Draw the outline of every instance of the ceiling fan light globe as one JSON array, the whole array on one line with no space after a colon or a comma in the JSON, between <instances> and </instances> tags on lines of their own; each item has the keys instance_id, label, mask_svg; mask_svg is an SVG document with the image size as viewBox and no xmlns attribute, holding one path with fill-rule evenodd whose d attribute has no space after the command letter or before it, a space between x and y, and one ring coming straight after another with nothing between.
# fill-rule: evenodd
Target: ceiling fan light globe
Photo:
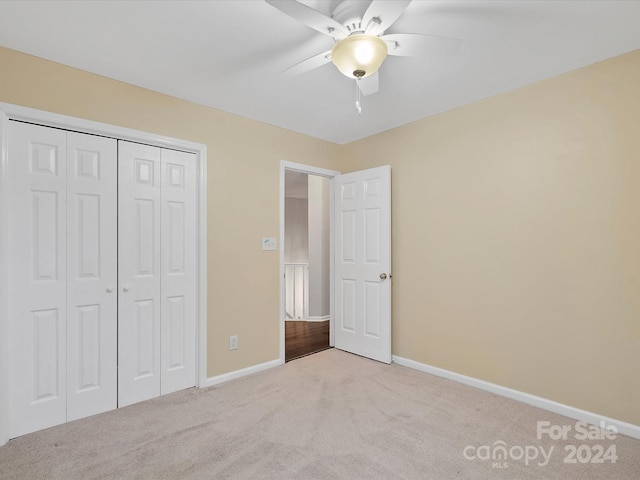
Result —
<instances>
[{"instance_id":1,"label":"ceiling fan light globe","mask_svg":"<svg viewBox=\"0 0 640 480\"><path fill-rule=\"evenodd\" d=\"M364 78L376 72L387 56L387 43L377 36L362 34L350 36L341 40L334 45L331 54L332 61L340 71L341 73L350 78ZM363 75L359 74L362 70L366 73ZM357 70L359 76L354 75Z\"/></svg>"}]
</instances>

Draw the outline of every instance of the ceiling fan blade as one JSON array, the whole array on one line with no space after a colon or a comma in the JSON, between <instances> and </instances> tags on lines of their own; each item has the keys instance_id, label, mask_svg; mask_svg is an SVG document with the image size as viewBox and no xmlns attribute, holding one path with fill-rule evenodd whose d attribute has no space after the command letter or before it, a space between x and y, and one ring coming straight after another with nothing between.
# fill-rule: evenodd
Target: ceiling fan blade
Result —
<instances>
[{"instance_id":1,"label":"ceiling fan blade","mask_svg":"<svg viewBox=\"0 0 640 480\"><path fill-rule=\"evenodd\" d=\"M327 63L331 62L331 50L323 52L307 59L283 71L278 75L285 77L289 77L301 74L319 67Z\"/></svg>"},{"instance_id":2,"label":"ceiling fan blade","mask_svg":"<svg viewBox=\"0 0 640 480\"><path fill-rule=\"evenodd\" d=\"M362 19L362 24L367 34L376 35L380 35L385 31L399 18L413 0L372 0Z\"/></svg>"},{"instance_id":3,"label":"ceiling fan blade","mask_svg":"<svg viewBox=\"0 0 640 480\"><path fill-rule=\"evenodd\" d=\"M432 35L420 34L390 34L379 37L388 43L388 55L403 56L451 55L455 54L461 43L461 39Z\"/></svg>"},{"instance_id":4,"label":"ceiling fan blade","mask_svg":"<svg viewBox=\"0 0 640 480\"><path fill-rule=\"evenodd\" d=\"M349 33L343 25L315 10L295 0L266 0L266 2L282 12L304 24L319 32L330 36L336 39L341 39L347 37Z\"/></svg>"},{"instance_id":5,"label":"ceiling fan blade","mask_svg":"<svg viewBox=\"0 0 640 480\"><path fill-rule=\"evenodd\" d=\"M377 93L379 89L379 73L377 70L375 73L367 77L355 80L361 93L366 96L372 94Z\"/></svg>"}]
</instances>

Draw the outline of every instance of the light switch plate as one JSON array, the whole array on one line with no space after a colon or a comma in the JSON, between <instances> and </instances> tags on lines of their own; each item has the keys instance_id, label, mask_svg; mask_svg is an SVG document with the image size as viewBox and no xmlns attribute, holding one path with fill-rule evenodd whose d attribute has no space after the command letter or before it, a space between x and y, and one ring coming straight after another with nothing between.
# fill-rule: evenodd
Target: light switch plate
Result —
<instances>
[{"instance_id":1,"label":"light switch plate","mask_svg":"<svg viewBox=\"0 0 640 480\"><path fill-rule=\"evenodd\" d=\"M263 237L262 240L262 250L266 250L271 251L276 250L276 239L274 238Z\"/></svg>"}]
</instances>

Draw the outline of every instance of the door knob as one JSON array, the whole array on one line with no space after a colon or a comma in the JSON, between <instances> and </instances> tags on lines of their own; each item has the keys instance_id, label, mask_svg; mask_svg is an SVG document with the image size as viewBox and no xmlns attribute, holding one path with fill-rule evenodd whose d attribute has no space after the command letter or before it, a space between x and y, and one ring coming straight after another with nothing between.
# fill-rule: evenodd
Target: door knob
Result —
<instances>
[{"instance_id":1,"label":"door knob","mask_svg":"<svg viewBox=\"0 0 640 480\"><path fill-rule=\"evenodd\" d=\"M107 286L106 291L108 293L109 293L113 292L114 288L111 286Z\"/></svg>"},{"instance_id":2,"label":"door knob","mask_svg":"<svg viewBox=\"0 0 640 480\"><path fill-rule=\"evenodd\" d=\"M124 287L123 285L123 290L124 292L128 292L130 290L130 286L129 285L125 285Z\"/></svg>"},{"instance_id":3,"label":"door knob","mask_svg":"<svg viewBox=\"0 0 640 480\"><path fill-rule=\"evenodd\" d=\"M384 281L387 277L387 274L385 273L381 273L379 276L380 279Z\"/></svg>"}]
</instances>

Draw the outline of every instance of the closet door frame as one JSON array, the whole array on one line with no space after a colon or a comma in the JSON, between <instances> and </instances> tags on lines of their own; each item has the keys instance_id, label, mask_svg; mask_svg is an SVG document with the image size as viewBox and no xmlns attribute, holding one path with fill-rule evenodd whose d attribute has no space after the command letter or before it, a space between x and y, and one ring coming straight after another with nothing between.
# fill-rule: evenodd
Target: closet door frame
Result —
<instances>
[{"instance_id":1,"label":"closet door frame","mask_svg":"<svg viewBox=\"0 0 640 480\"><path fill-rule=\"evenodd\" d=\"M207 254L206 222L207 150L206 145L126 128L0 102L0 226L7 226L11 200L9 192L8 164L8 127L11 120L21 121L56 128L135 142L157 147L182 151L195 154L197 186L196 205L197 247L196 251L198 270L196 276L196 386L201 387L207 386ZM9 424L10 411L8 386L9 382L9 345L10 339L7 298L9 280L8 276L9 240L11 234L6 227L0 229L0 446L5 444L9 439Z\"/></svg>"}]
</instances>

